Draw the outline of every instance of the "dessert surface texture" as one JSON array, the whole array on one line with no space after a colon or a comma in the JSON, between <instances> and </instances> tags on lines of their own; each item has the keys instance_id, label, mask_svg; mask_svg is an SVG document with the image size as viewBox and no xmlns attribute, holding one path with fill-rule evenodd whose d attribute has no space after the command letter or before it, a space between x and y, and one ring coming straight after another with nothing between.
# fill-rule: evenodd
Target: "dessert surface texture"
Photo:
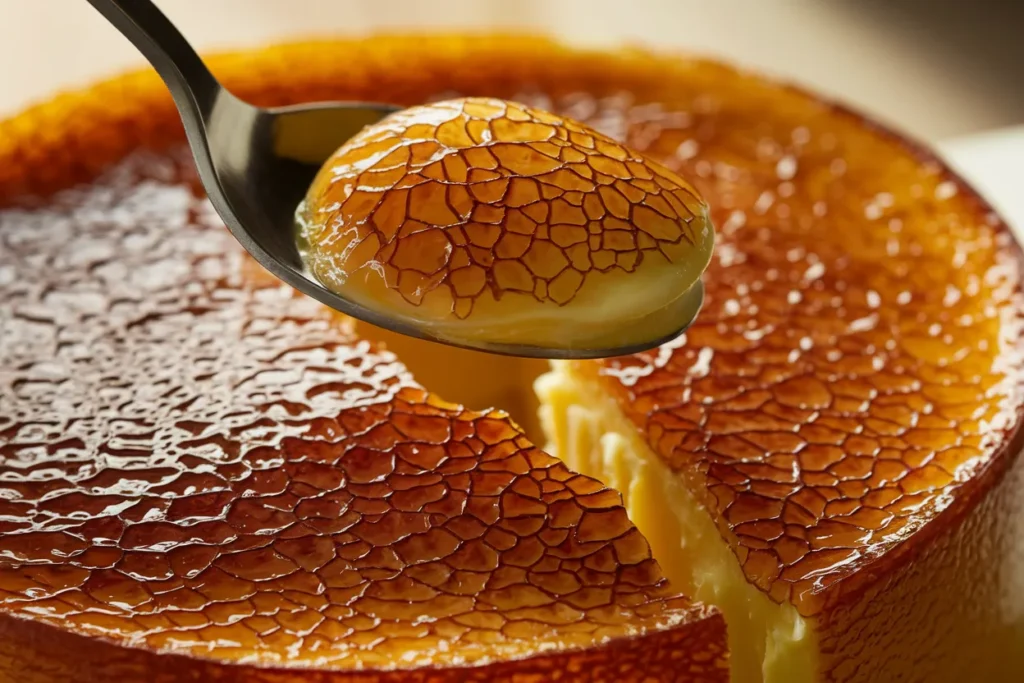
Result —
<instances>
[{"instance_id":1,"label":"dessert surface texture","mask_svg":"<svg viewBox=\"0 0 1024 683\"><path fill-rule=\"evenodd\" d=\"M226 232L199 188L170 99L155 75L138 72L65 95L0 124L0 567L0 681L182 680L347 681L563 680L568 681L727 681L726 622L716 608L689 599L696 586L671 584L617 492L533 445L501 407L453 405L419 384L392 353L356 334L351 324L263 274ZM648 449L698 502L751 586L813 630L822 681L941 680L967 671L1024 616L1024 588L1009 569L1024 559L1018 433L1021 404L1021 255L1007 228L973 192L928 154L840 107L712 62L634 53L577 52L532 38L386 37L369 40L294 44L212 58L213 70L239 95L263 105L346 98L416 104L472 96L503 98L575 119L607 136L606 169L563 158L575 144L551 152L551 169L524 190L493 176L516 158L420 169L426 181L402 191L407 204L383 215L397 238L386 257L403 295L444 285L451 311L468 314L480 292L497 287L559 302L585 291L585 272L632 268L644 253L700 243L700 234L663 235L664 217L699 216L706 198L717 233L701 316L683 337L648 353L571 365L613 402ZM481 172L469 192L502 191L502 211L468 218L453 249L426 242L462 200L434 201L432 169L448 178ZM648 171L651 192L633 199L617 179ZM594 243L590 221L632 221ZM551 223L543 237L519 238L515 222ZM543 201L515 206L517 193L536 193ZM658 165L630 164L628 147Z\"/></svg>"}]
</instances>

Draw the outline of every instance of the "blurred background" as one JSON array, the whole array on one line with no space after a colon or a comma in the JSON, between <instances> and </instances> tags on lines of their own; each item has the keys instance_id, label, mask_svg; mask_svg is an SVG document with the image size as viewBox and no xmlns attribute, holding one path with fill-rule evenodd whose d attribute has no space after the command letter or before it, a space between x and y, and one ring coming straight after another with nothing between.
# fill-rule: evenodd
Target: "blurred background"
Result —
<instances>
[{"instance_id":1,"label":"blurred background","mask_svg":"<svg viewBox=\"0 0 1024 683\"><path fill-rule=\"evenodd\" d=\"M868 111L919 138L935 141L1024 122L1024 39L1024 2L1013 0L651 0L223 0L158 0L158 4L198 47L210 50L255 45L294 36L357 34L387 30L501 29L545 32L574 43L606 45L639 44L662 50L687 51L711 55L815 88ZM0 0L0 118L53 93L143 63L134 49L83 0Z\"/></svg>"}]
</instances>

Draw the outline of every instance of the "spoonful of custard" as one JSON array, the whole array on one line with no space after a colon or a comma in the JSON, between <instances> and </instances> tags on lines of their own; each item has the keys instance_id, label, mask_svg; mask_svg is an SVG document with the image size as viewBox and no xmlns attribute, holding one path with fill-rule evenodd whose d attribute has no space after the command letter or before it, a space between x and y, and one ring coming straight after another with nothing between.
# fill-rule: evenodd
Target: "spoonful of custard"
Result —
<instances>
[{"instance_id":1,"label":"spoonful of custard","mask_svg":"<svg viewBox=\"0 0 1024 683\"><path fill-rule=\"evenodd\" d=\"M298 290L343 313L399 333L465 347L515 355L554 358L593 358L626 354L650 348L679 334L692 322L704 298L699 278L708 263L714 238L705 203L680 176L579 123L520 105L493 99L463 99L399 110L389 105L343 102L260 109L224 89L170 20L149 0L88 0L148 58L167 85L179 111L206 194L229 230L261 265Z\"/></svg>"},{"instance_id":2,"label":"spoonful of custard","mask_svg":"<svg viewBox=\"0 0 1024 683\"><path fill-rule=\"evenodd\" d=\"M389 115L348 139L322 166L297 212L298 245L310 273L329 290L400 325L401 331L453 345L525 356L579 358L621 355L651 348L680 334L694 320L703 300L702 274L709 262L715 236L706 204L694 188L674 172L578 122L520 104L489 98L465 98L409 108Z\"/></svg>"}]
</instances>

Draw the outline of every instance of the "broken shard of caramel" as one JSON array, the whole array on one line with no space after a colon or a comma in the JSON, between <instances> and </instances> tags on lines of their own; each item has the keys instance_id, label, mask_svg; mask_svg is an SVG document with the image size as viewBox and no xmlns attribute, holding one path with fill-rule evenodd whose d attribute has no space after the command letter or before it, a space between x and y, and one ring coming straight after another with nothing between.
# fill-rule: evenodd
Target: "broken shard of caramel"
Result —
<instances>
[{"instance_id":1,"label":"broken shard of caramel","mask_svg":"<svg viewBox=\"0 0 1024 683\"><path fill-rule=\"evenodd\" d=\"M690 320L701 300L687 296L709 262L714 235L703 199L679 175L578 122L516 103L488 98L467 98L408 108L364 129L330 157L312 185L300 213L300 239L308 266L324 285L373 310L384 312L442 339L561 348L632 346L669 338Z\"/></svg>"}]
</instances>

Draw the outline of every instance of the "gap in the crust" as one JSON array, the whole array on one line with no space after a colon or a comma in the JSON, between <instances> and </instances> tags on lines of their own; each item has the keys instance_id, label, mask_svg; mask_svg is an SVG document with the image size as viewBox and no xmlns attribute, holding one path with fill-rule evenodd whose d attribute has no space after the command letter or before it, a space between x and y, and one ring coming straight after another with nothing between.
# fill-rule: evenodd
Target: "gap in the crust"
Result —
<instances>
[{"instance_id":1,"label":"gap in the crust","mask_svg":"<svg viewBox=\"0 0 1024 683\"><path fill-rule=\"evenodd\" d=\"M461 404L475 410L494 408L506 411L536 445L544 447L545 441L538 414L539 402L533 388L534 380L550 368L546 360L503 356L453 347L410 337L357 321L355 331L362 338L381 343L398 357L420 385L447 401Z\"/></svg>"}]
</instances>

